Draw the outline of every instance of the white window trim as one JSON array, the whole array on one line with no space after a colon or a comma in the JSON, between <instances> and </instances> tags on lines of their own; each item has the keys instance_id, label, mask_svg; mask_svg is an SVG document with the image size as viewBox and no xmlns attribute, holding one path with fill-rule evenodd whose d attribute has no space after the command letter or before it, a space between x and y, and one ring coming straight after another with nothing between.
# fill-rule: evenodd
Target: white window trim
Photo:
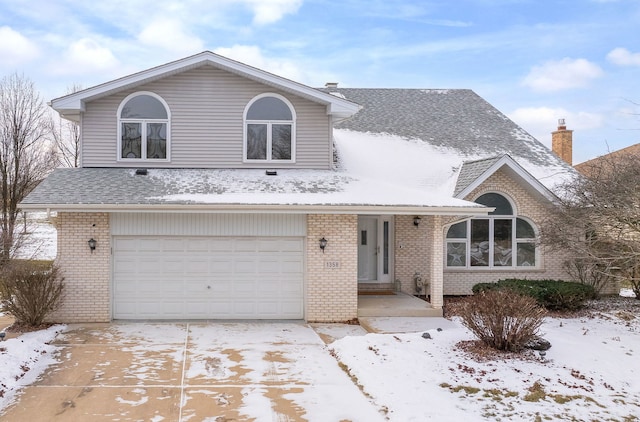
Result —
<instances>
[{"instance_id":1,"label":"white window trim","mask_svg":"<svg viewBox=\"0 0 640 422\"><path fill-rule=\"evenodd\" d=\"M245 107L243 114L243 163L261 163L286 164L295 163L296 159L296 127L297 115L292 103L285 97L276 93L264 93L256 96L249 101ZM248 111L254 102L265 97L274 97L283 101L290 109L292 116L292 120L247 120L247 115ZM248 124L267 124L267 159L247 159L247 128ZM275 160L271 158L272 148L272 132L271 128L273 124L291 124L291 160Z\"/></svg>"},{"instance_id":2,"label":"white window trim","mask_svg":"<svg viewBox=\"0 0 640 422\"><path fill-rule=\"evenodd\" d=\"M536 244L535 253L535 266L517 266L517 247L518 243L532 243L537 244L537 240L539 236L539 229L529 218L518 215L514 201L506 194L502 192L485 192L477 196L479 197L487 193L495 193L502 196L510 203L513 214L509 215L490 215L466 220L466 238L446 238L450 225L445 232L444 253L444 268L451 271L461 270L484 271L524 271L539 270L541 266L540 248ZM489 249L488 253L490 260L490 265L484 266L471 266L471 225L473 220L489 220L489 234L494 235L494 220L512 220L512 228L511 239L513 247L512 252L511 265L506 266L502 265L498 266L494 265L495 253L495 243L493 238L489 238ZM448 243L465 243L465 266L448 266ZM534 238L516 238L517 219L525 221L531 226L534 232Z\"/></svg>"},{"instance_id":3,"label":"white window trim","mask_svg":"<svg viewBox=\"0 0 640 422\"><path fill-rule=\"evenodd\" d=\"M117 162L138 163L142 162L147 163L161 163L170 162L171 158L171 111L167 103L161 96L149 91L138 91L129 95L121 101L117 111ZM121 113L124 106L130 99L141 95L147 95L153 97L162 103L167 113L167 119L121 119ZM146 138L144 135L146 132L146 125L149 123L165 123L167 136L166 143L166 158L162 159L151 158L146 158ZM141 152L142 158L128 158L122 157L122 123L130 123L140 123L142 131Z\"/></svg>"}]
</instances>

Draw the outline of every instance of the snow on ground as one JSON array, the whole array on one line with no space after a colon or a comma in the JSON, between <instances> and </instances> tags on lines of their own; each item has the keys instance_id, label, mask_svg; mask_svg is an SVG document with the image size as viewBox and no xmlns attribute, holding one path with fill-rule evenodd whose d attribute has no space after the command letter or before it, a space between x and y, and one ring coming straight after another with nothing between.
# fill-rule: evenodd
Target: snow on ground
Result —
<instances>
[{"instance_id":1,"label":"snow on ground","mask_svg":"<svg viewBox=\"0 0 640 422\"><path fill-rule=\"evenodd\" d=\"M57 231L47 216L47 212L27 212L27 236L23 245L17 253L17 258L30 259L36 259L51 260L55 258L57 245ZM21 226L22 223L22 213L18 222Z\"/></svg>"},{"instance_id":2,"label":"snow on ground","mask_svg":"<svg viewBox=\"0 0 640 422\"><path fill-rule=\"evenodd\" d=\"M282 397L305 409L310 420L331 420L341 408L353 420L375 420L379 417L402 422L432 420L442 421L481 420L494 421L571 420L581 421L602 420L635 421L640 413L640 314L636 300L624 299L629 307L616 309L603 307L574 318L548 317L540 333L554 345L543 358L533 351L519 357L492 352L491 359L479 361L457 345L475 339L459 320L429 319L440 323L435 325L418 318L399 318L394 334L394 318L372 318L367 321L372 327L387 334L368 334L359 326L334 324L311 324L312 328L330 345L318 345L317 336L303 324L259 323L190 324L188 343L184 324L113 324L99 334L103 340L133 352L135 363L127 371L141 382L157 378L155 372L165 370L168 363L180 363L188 352L192 363L184 377L196 383L214 379L231 386L241 379L246 383L243 413L259 419L271 410L261 384L266 373L269 382L297 387ZM53 362L56 348L48 344L63 327L57 326L0 343L0 383L4 394L0 399L0 408L6 407L21 386L30 384ZM128 399L132 406L143 404L143 396ZM186 403L197 391L192 391L184 397ZM163 352L152 359L148 351ZM357 383L364 395L353 387L352 381ZM340 371L336 358L349 377ZM422 338L425 331L432 338ZM353 413L362 417L353 419Z\"/></svg>"},{"instance_id":3,"label":"snow on ground","mask_svg":"<svg viewBox=\"0 0 640 422\"><path fill-rule=\"evenodd\" d=\"M47 329L23 334L17 338L12 338L0 343L0 409L5 409L14 399L19 389L32 383L46 370L48 366L56 361L55 355L58 348L49 344L57 334L66 328L62 325L56 325Z\"/></svg>"},{"instance_id":4,"label":"snow on ground","mask_svg":"<svg viewBox=\"0 0 640 422\"><path fill-rule=\"evenodd\" d=\"M388 408L388 418L392 421L413 421L434 420L441 421L478 420L531 421L539 417L543 420L636 420L640 410L640 323L638 317L624 313L603 313L599 317L566 319L548 318L540 331L553 345L543 359L531 351L529 359L501 357L496 351L494 359L480 363L456 346L457 342L475 339L456 319L456 328L428 329L431 339L422 338L422 332L403 334L370 334L358 337L344 337L330 345L337 357L349 370L378 407Z\"/></svg>"}]
</instances>

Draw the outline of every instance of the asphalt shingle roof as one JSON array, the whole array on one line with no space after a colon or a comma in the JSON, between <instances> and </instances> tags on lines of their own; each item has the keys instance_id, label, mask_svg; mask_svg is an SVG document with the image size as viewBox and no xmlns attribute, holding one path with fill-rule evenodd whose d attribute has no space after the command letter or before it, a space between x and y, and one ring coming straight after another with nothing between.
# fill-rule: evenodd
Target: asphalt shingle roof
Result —
<instances>
[{"instance_id":1,"label":"asphalt shingle roof","mask_svg":"<svg viewBox=\"0 0 640 422\"><path fill-rule=\"evenodd\" d=\"M434 146L458 150L461 156L477 156L492 157L508 154L515 159L523 158L537 165L566 165L547 148L502 113L470 89L389 89L367 88L322 88L323 91L333 93L360 104L363 108L350 119L338 123L335 127L361 132L386 133L427 142Z\"/></svg>"},{"instance_id":2,"label":"asphalt shingle roof","mask_svg":"<svg viewBox=\"0 0 640 422\"><path fill-rule=\"evenodd\" d=\"M456 196L475 181L479 177L483 174L492 166L502 158L500 156L479 160L471 161L463 163L458 176L454 192L454 196Z\"/></svg>"}]
</instances>

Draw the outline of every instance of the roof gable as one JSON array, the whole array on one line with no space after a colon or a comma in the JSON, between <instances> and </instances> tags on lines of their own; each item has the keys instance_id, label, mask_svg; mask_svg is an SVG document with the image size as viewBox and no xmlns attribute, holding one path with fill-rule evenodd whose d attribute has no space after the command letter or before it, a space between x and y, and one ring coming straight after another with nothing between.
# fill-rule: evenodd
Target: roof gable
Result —
<instances>
[{"instance_id":1,"label":"roof gable","mask_svg":"<svg viewBox=\"0 0 640 422\"><path fill-rule=\"evenodd\" d=\"M549 201L554 202L556 198L552 192L508 155L499 156L486 159L466 162L461 167L454 193L455 198L463 199L499 170L506 170L511 176L532 189L533 192Z\"/></svg>"},{"instance_id":2,"label":"roof gable","mask_svg":"<svg viewBox=\"0 0 640 422\"><path fill-rule=\"evenodd\" d=\"M85 108L85 102L138 86L191 69L203 66L211 66L293 94L327 106L327 114L340 118L348 118L357 112L361 107L354 102L318 90L242 63L227 58L208 51L205 51L195 55L155 67L52 100L50 105L63 116L72 120L77 120Z\"/></svg>"}]
</instances>

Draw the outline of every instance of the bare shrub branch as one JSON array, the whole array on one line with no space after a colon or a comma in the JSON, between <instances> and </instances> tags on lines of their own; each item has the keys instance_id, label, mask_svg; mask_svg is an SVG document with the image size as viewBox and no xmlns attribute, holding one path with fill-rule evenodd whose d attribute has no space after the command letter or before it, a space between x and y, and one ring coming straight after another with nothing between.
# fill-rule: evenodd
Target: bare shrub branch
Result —
<instances>
[{"instance_id":1,"label":"bare shrub branch","mask_svg":"<svg viewBox=\"0 0 640 422\"><path fill-rule=\"evenodd\" d=\"M529 341L536 336L546 313L536 302L533 298L521 295L505 289L480 292L461 306L460 313L463 325L470 329L477 338L489 346L498 350L516 352L521 351Z\"/></svg>"},{"instance_id":2,"label":"bare shrub branch","mask_svg":"<svg viewBox=\"0 0 640 422\"><path fill-rule=\"evenodd\" d=\"M14 261L4 266L0 273L0 302L3 311L14 316L18 324L37 326L43 323L48 315L59 308L63 297L64 287L63 278L57 266L43 264L36 261Z\"/></svg>"},{"instance_id":3,"label":"bare shrub branch","mask_svg":"<svg viewBox=\"0 0 640 422\"><path fill-rule=\"evenodd\" d=\"M562 185L556 192L560 202L549 210L550 217L542 224L541 235L542 242L552 250L567 252L572 258L567 264L579 281L588 280L595 287L610 280L630 282L636 293L636 297L640 298L640 188L640 156L628 151L623 150L598 158L600 159L585 164L581 169L584 175Z\"/></svg>"}]
</instances>

